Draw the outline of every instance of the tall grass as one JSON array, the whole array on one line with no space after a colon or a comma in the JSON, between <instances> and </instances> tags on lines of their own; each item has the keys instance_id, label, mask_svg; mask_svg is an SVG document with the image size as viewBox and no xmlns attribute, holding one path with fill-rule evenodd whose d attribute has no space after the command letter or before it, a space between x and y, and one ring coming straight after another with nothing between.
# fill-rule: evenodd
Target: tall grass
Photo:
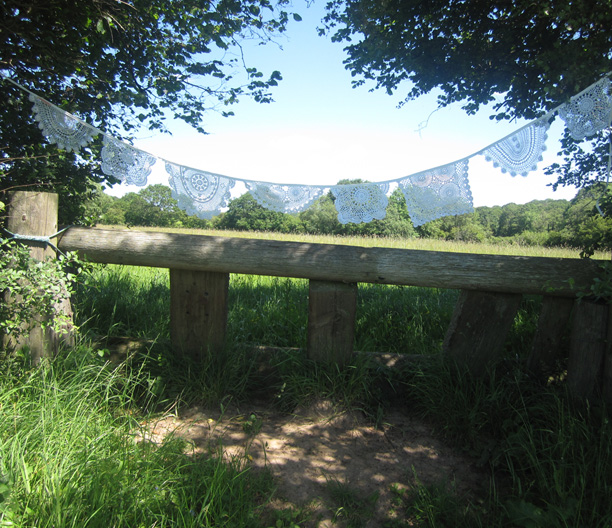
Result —
<instances>
[{"instance_id":1,"label":"tall grass","mask_svg":"<svg viewBox=\"0 0 612 528\"><path fill-rule=\"evenodd\" d=\"M111 337L116 336L130 336L136 338L167 338L169 334L169 274L168 269L94 265L79 287L75 303L78 317L85 328L91 330L101 336Z\"/></svg>"},{"instance_id":2,"label":"tall grass","mask_svg":"<svg viewBox=\"0 0 612 528\"><path fill-rule=\"evenodd\" d=\"M372 284L360 284L358 291L355 338L355 350L406 354L432 354L440 351L458 294L455 290ZM96 267L79 290L76 302L82 326L98 336L126 336L165 341L169 341L169 279L167 270L109 265ZM228 341L233 344L304 348L306 344L308 304L308 280L261 276L231 275L229 293ZM526 349L535 329L541 299L535 296L524 299L508 341L508 354L515 356Z\"/></svg>"},{"instance_id":3,"label":"tall grass","mask_svg":"<svg viewBox=\"0 0 612 528\"><path fill-rule=\"evenodd\" d=\"M360 284L358 292L355 341L357 350L416 354L436 352L440 349L457 296L457 291L388 285ZM128 336L138 338L169 340L169 280L167 270L108 265L96 267L78 293L78 309L83 327L101 336ZM233 343L282 347L305 348L308 310L308 280L260 276L231 275L229 293L228 340Z\"/></svg>"},{"instance_id":4,"label":"tall grass","mask_svg":"<svg viewBox=\"0 0 612 528\"><path fill-rule=\"evenodd\" d=\"M451 365L439 362L405 373L406 397L416 412L436 425L439 434L458 447L474 455L479 464L494 470L500 488L484 504L469 504L470 515L455 526L583 527L606 528L612 525L611 479L612 471L612 425L608 411L601 403L586 405L570 398L562 385L538 385L518 368L499 367L487 380L477 380ZM430 489L426 492L444 500L446 490Z\"/></svg>"},{"instance_id":5,"label":"tall grass","mask_svg":"<svg viewBox=\"0 0 612 528\"><path fill-rule=\"evenodd\" d=\"M177 438L169 437L159 446L147 441L136 442L134 434L140 432L134 387L147 386L147 373L112 369L90 350L77 349L32 371L14 361L3 365L0 382L0 526L73 527L143 527L262 526L258 513L272 490L271 477L265 473L252 474L244 459L225 460L214 454L198 456L189 453L188 446Z\"/></svg>"}]
</instances>

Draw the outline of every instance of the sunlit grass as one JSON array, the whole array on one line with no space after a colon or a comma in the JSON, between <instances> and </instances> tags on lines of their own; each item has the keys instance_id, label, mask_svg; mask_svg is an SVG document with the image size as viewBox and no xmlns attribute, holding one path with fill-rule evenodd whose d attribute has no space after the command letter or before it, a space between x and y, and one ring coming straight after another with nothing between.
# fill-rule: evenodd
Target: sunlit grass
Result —
<instances>
[{"instance_id":1,"label":"sunlit grass","mask_svg":"<svg viewBox=\"0 0 612 528\"><path fill-rule=\"evenodd\" d=\"M97 336L144 338L168 340L170 336L170 288L168 271L164 269L113 265L95 266L77 293L77 310L82 326ZM373 284L360 284L358 288L355 340L354 346L356 350L416 354L439 353L458 293L456 290ZM308 303L308 280L264 276L232 274L230 278L228 326L228 342L235 344L302 348L306 347Z\"/></svg>"},{"instance_id":2,"label":"sunlit grass","mask_svg":"<svg viewBox=\"0 0 612 528\"><path fill-rule=\"evenodd\" d=\"M135 371L128 368L113 368L91 349L78 348L30 371L25 365L5 363L0 371L0 526L53 528L66 527L163 527L242 526L262 527L258 512L271 493L273 483L267 473L251 474L246 457L225 460L216 454L195 455L185 442L169 435L159 446L146 440L136 441L143 415L138 414L138 405L150 385L148 367Z\"/></svg>"}]
</instances>

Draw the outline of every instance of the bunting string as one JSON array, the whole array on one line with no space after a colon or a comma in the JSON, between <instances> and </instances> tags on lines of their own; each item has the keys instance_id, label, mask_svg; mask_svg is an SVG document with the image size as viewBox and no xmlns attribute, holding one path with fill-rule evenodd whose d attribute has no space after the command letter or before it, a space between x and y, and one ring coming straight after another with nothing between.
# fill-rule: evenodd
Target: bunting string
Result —
<instances>
[{"instance_id":1,"label":"bunting string","mask_svg":"<svg viewBox=\"0 0 612 528\"><path fill-rule=\"evenodd\" d=\"M504 173L524 176L535 170L543 158L550 125L556 115L560 116L573 139L581 140L609 127L612 120L612 89L611 72L543 117L535 120L470 156L446 165L413 174L397 179L380 182L325 186L289 183L274 183L235 178L177 164L139 149L107 134L47 101L4 75L4 79L29 94L34 118L46 139L64 150L77 152L91 143L96 136L103 135L101 167L103 172L125 183L143 187L147 185L152 168L159 159L164 162L173 196L181 209L205 219L209 219L226 209L238 182L261 206L277 212L297 213L306 209L327 192L333 193L340 223L362 223L385 219L389 194L398 188L403 192L412 222L416 226L444 216L457 215L473 212L473 201L469 181L469 159L480 155ZM612 149L607 164L612 163Z\"/></svg>"}]
</instances>

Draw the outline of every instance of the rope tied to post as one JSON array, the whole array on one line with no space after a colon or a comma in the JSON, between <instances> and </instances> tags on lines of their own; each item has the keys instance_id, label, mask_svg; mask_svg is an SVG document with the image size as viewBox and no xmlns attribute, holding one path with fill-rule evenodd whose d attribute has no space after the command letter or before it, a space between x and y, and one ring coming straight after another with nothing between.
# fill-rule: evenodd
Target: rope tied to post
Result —
<instances>
[{"instance_id":1,"label":"rope tied to post","mask_svg":"<svg viewBox=\"0 0 612 528\"><path fill-rule=\"evenodd\" d=\"M66 256L50 239L57 237L66 231L74 225L70 225L65 227L53 234L45 236L41 235L26 235L22 234L14 233L10 231L5 228L1 228L3 232L9 235L8 241L14 240L18 241L29 242L36 242L44 244L46 246L50 246L51 248L65 257Z\"/></svg>"}]
</instances>

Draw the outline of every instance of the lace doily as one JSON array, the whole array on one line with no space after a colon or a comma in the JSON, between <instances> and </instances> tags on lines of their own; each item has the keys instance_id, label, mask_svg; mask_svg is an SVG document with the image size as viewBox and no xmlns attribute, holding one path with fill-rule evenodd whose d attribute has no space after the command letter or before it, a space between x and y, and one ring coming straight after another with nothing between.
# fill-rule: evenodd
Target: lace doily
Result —
<instances>
[{"instance_id":1,"label":"lace doily","mask_svg":"<svg viewBox=\"0 0 612 528\"><path fill-rule=\"evenodd\" d=\"M564 121L572 137L576 140L581 140L586 137L594 135L599 131L609 126L612 116L612 93L610 81L606 76L583 92L570 99L570 101L559 108L558 112L560 116Z\"/></svg>"},{"instance_id":2,"label":"lace doily","mask_svg":"<svg viewBox=\"0 0 612 528\"><path fill-rule=\"evenodd\" d=\"M33 104L34 116L43 134L51 143L55 143L61 148L67 151L77 151L81 148L89 144L93 138L97 136L98 131L82 122L70 114L56 107L47 101L32 94L28 97Z\"/></svg>"},{"instance_id":3,"label":"lace doily","mask_svg":"<svg viewBox=\"0 0 612 528\"><path fill-rule=\"evenodd\" d=\"M546 147L547 133L550 126L548 121L542 119L534 122L482 151L487 161L493 162L495 167L500 167L503 173L507 172L514 176L518 174L524 176L537 168L537 163L543 159L542 154Z\"/></svg>"},{"instance_id":4,"label":"lace doily","mask_svg":"<svg viewBox=\"0 0 612 528\"><path fill-rule=\"evenodd\" d=\"M113 176L128 184L140 186L145 186L153 165L155 164L157 158L147 153L134 148L127 144L105 135L102 153L101 151L102 161L101 168L105 174Z\"/></svg>"},{"instance_id":5,"label":"lace doily","mask_svg":"<svg viewBox=\"0 0 612 528\"><path fill-rule=\"evenodd\" d=\"M169 182L172 189L172 195L178 202L180 207L190 214L194 214L203 219L209 219L226 206L230 198L230 191L234 184L234 180L220 175L176 165L166 162L166 170L170 177Z\"/></svg>"},{"instance_id":6,"label":"lace doily","mask_svg":"<svg viewBox=\"0 0 612 528\"><path fill-rule=\"evenodd\" d=\"M305 210L329 188L333 193L339 221L343 223L359 223L385 219L390 185L398 185L404 194L409 214L414 225L418 226L442 216L457 215L473 212L472 196L468 181L468 157L447 165L390 181L375 183L326 186L263 183L237 179L166 162L172 194L183 210L208 220L227 206L235 183L239 182L245 186L259 204L268 209L286 213L296 213ZM5 79L28 93L38 126L49 141L68 151L77 151L87 145L99 134L103 134L102 169L105 174L114 176L127 183L142 186L146 185L152 166L158 158L111 137L32 93L11 79ZM528 125L477 153L513 176L520 174L524 176L536 168L546 147L550 119L543 118ZM572 137L578 141L610 126L612 119L612 81L605 77L548 114L552 118L556 111L563 120Z\"/></svg>"},{"instance_id":7,"label":"lace doily","mask_svg":"<svg viewBox=\"0 0 612 528\"><path fill-rule=\"evenodd\" d=\"M368 184L354 184L340 185L331 187L331 191L335 197L335 206L338 212L338 219L343 225L350 222L357 223L366 223L376 219L381 220L385 218L388 201L386 194L389 188L389 183L375 184L370 183Z\"/></svg>"},{"instance_id":8,"label":"lace doily","mask_svg":"<svg viewBox=\"0 0 612 528\"><path fill-rule=\"evenodd\" d=\"M267 209L279 212L288 213L296 213L302 211L312 204L317 198L323 194L325 188L305 185L291 185L275 184L259 182L244 182L247 188L257 203Z\"/></svg>"},{"instance_id":9,"label":"lace doily","mask_svg":"<svg viewBox=\"0 0 612 528\"><path fill-rule=\"evenodd\" d=\"M473 212L472 196L468 181L468 159L415 174L399 181L398 184L405 196L408 211L414 225L418 226L440 217L450 215L458 215Z\"/></svg>"}]
</instances>

